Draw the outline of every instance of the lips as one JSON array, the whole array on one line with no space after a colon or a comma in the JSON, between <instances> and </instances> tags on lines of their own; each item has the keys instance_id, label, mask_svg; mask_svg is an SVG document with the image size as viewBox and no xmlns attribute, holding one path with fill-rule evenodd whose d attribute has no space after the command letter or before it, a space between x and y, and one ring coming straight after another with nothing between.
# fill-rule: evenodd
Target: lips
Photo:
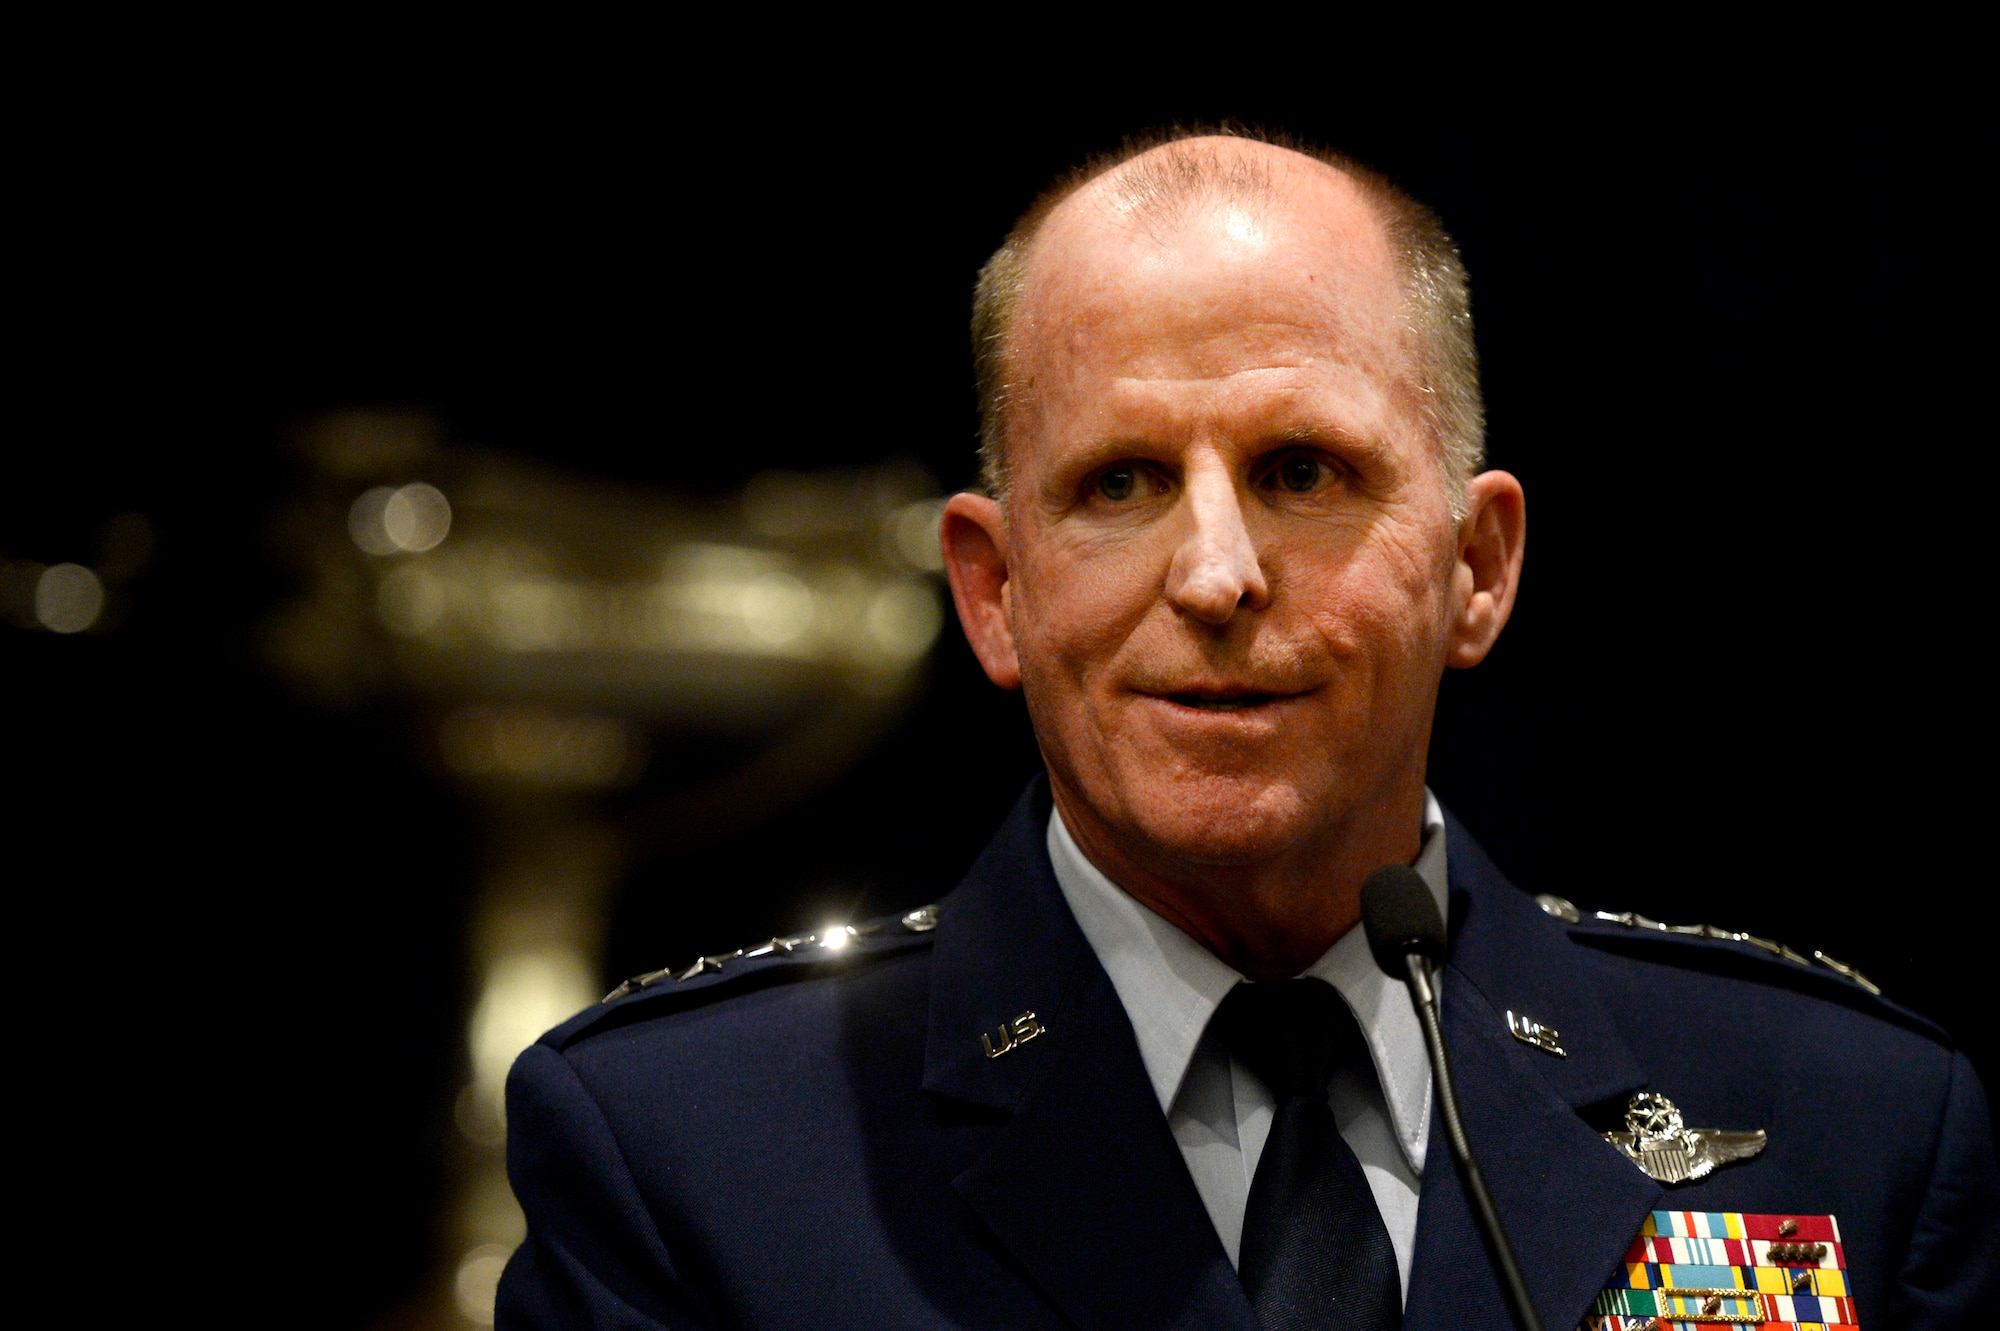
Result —
<instances>
[{"instance_id":1,"label":"lips","mask_svg":"<svg viewBox=\"0 0 2000 1331\"><path fill-rule=\"evenodd\" d=\"M1196 682L1185 681L1150 681L1136 691L1157 701L1202 713L1219 714L1250 712L1294 701L1315 690L1271 686L1275 681L1262 679L1250 680L1218 681L1212 679Z\"/></svg>"},{"instance_id":2,"label":"lips","mask_svg":"<svg viewBox=\"0 0 2000 1331\"><path fill-rule=\"evenodd\" d=\"M1241 693L1219 695L1195 693L1176 693L1165 695L1169 700L1180 705L1206 711L1222 712L1241 711L1271 703L1281 696L1271 693L1245 692Z\"/></svg>"}]
</instances>

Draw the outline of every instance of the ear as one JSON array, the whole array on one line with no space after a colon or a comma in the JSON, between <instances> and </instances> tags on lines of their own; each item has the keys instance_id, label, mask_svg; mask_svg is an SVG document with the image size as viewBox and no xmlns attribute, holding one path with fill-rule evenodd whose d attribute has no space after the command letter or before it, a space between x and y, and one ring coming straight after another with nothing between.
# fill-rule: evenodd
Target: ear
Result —
<instances>
[{"instance_id":1,"label":"ear","mask_svg":"<svg viewBox=\"0 0 2000 1331\"><path fill-rule=\"evenodd\" d=\"M1522 568L1525 533L1525 496L1519 480L1504 471L1486 471L1472 479L1468 488L1468 512L1459 526L1457 563L1454 575L1454 612L1446 660L1452 668L1475 666L1489 654L1511 614Z\"/></svg>"},{"instance_id":2,"label":"ear","mask_svg":"<svg viewBox=\"0 0 2000 1331\"><path fill-rule=\"evenodd\" d=\"M1007 533L1004 512L993 499L969 493L958 493L945 505L940 535L947 576L963 630L990 681L1005 689L1019 688L1021 677L1017 652L1007 613Z\"/></svg>"}]
</instances>

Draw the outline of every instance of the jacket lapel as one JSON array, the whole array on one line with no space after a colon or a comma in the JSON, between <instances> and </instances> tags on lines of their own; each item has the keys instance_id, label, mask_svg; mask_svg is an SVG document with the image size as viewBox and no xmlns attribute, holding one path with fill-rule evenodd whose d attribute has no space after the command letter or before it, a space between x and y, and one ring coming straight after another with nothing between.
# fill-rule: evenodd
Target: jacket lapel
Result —
<instances>
[{"instance_id":1,"label":"jacket lapel","mask_svg":"<svg viewBox=\"0 0 2000 1331\"><path fill-rule=\"evenodd\" d=\"M1255 1316L1217 1238L1146 1077L1131 1026L1111 984L1071 916L1049 867L1043 837L1049 807L1045 784L1037 780L969 876L944 904L936 942L924 1085L934 1095L1007 1115L995 1138L953 1181L957 1191L1051 1302L1079 1327L1257 1327ZM1003 1048L1002 1029L1029 1012L1042 1032L990 1058L985 1047Z\"/></svg>"},{"instance_id":2,"label":"jacket lapel","mask_svg":"<svg viewBox=\"0 0 2000 1331\"><path fill-rule=\"evenodd\" d=\"M1049 798L1039 779L943 909L934 951L924 1087L932 1095L999 1119L952 1181L965 1202L1064 1317L1080 1327L1181 1326L1256 1328L1257 1321L1211 1225L1152 1092L1123 1006L1060 896L1043 845ZM1608 1013L1592 996L1562 930L1501 876L1461 825L1448 818L1453 953L1445 976L1444 1023L1469 1136L1547 1327L1575 1326L1614 1272L1662 1189L1609 1147L1578 1111L1622 1102L1645 1078ZM1440 1130L1432 1131L1404 1327L1511 1330L1511 1319ZM1558 1029L1567 1057L1559 1059L1512 1038L1504 1021L1508 1008ZM1027 1012L1043 1033L989 1058L980 1037L995 1048Z\"/></svg>"},{"instance_id":3,"label":"jacket lapel","mask_svg":"<svg viewBox=\"0 0 2000 1331\"><path fill-rule=\"evenodd\" d=\"M1621 1100L1644 1082L1642 1071L1577 969L1572 947L1556 923L1505 881L1461 825L1450 819L1447 832L1451 883L1452 951L1444 982L1443 1017L1446 1043L1470 1141L1546 1327L1574 1327L1610 1279L1662 1189L1611 1148L1577 1111ZM1511 1328L1511 1319L1443 1137L1435 1128L1424 1178L1405 1328ZM1504 1019L1509 1009L1557 1029L1567 1056L1560 1059L1513 1038Z\"/></svg>"}]
</instances>

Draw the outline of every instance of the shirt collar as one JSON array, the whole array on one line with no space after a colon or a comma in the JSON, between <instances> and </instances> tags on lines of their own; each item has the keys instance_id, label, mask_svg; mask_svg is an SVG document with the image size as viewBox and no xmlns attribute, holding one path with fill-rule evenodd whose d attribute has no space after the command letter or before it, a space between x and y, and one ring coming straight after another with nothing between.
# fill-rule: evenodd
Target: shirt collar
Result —
<instances>
[{"instance_id":1,"label":"shirt collar","mask_svg":"<svg viewBox=\"0 0 2000 1331\"><path fill-rule=\"evenodd\" d=\"M1169 1111L1216 1007L1242 976L1176 927L1112 883L1078 848L1058 812L1051 811L1046 841L1056 879L1079 925L1110 978L1131 1021L1142 1059L1163 1112ZM1431 1074L1420 1028L1402 983L1390 980L1375 964L1360 927L1343 936L1305 972L1332 985L1349 1005L1367 1043L1397 1140L1414 1173L1421 1173L1427 1144ZM1443 915L1447 897L1445 829L1440 805L1426 789L1421 848L1413 866L1433 892Z\"/></svg>"}]
</instances>

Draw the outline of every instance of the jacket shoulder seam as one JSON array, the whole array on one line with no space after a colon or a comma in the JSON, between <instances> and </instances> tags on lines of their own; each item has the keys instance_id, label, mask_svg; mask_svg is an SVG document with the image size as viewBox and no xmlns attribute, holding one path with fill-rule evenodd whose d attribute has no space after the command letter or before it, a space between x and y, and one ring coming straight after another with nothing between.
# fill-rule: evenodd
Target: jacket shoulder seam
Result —
<instances>
[{"instance_id":1,"label":"jacket shoulder seam","mask_svg":"<svg viewBox=\"0 0 2000 1331\"><path fill-rule=\"evenodd\" d=\"M647 984L626 991L623 985L596 1005L546 1034L540 1042L564 1053L593 1036L634 1024L692 1011L747 994L794 983L852 975L886 959L907 955L929 946L927 935L870 940L848 946L837 954L823 951L801 955L729 956L719 965L715 957L703 958L711 967L691 974L692 968L649 973Z\"/></svg>"}]
</instances>

